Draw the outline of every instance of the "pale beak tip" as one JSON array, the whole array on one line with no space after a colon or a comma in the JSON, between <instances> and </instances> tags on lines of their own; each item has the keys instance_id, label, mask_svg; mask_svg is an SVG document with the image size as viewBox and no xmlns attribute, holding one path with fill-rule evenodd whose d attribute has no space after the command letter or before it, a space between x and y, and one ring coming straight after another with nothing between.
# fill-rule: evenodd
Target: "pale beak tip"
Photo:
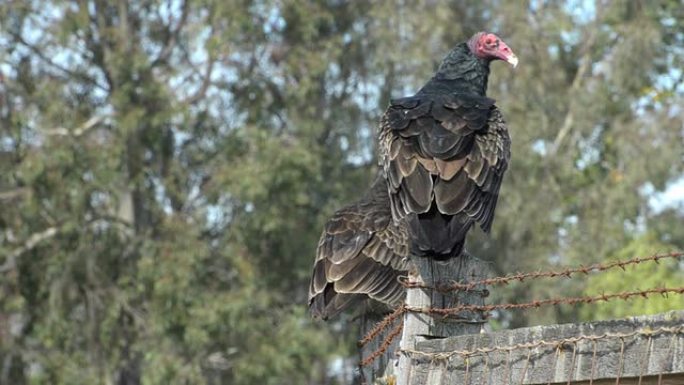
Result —
<instances>
[{"instance_id":1,"label":"pale beak tip","mask_svg":"<svg viewBox=\"0 0 684 385\"><path fill-rule=\"evenodd\" d=\"M519 60L516 55L511 55L506 61L510 64L511 64L513 68L516 68L518 64Z\"/></svg>"}]
</instances>

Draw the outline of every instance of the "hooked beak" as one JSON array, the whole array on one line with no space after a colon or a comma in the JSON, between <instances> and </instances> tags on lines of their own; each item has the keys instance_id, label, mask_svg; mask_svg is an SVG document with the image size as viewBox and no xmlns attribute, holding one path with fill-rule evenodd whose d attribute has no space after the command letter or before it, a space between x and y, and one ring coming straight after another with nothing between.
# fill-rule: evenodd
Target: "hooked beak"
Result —
<instances>
[{"instance_id":1,"label":"hooked beak","mask_svg":"<svg viewBox=\"0 0 684 385\"><path fill-rule=\"evenodd\" d=\"M505 43L502 40L497 47L497 51L494 56L498 59L505 61L510 64L511 64L513 68L517 67L519 60L510 47Z\"/></svg>"}]
</instances>

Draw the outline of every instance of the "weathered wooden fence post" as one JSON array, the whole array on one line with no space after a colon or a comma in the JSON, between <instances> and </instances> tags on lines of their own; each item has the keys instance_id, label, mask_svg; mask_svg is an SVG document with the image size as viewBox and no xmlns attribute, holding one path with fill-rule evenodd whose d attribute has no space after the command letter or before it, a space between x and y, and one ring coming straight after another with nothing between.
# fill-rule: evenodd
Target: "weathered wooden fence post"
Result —
<instances>
[{"instance_id":1,"label":"weathered wooden fence post","mask_svg":"<svg viewBox=\"0 0 684 385\"><path fill-rule=\"evenodd\" d=\"M454 308L460 305L484 305L484 300L488 293L482 285L474 287L469 290L438 290L454 283L468 283L483 279L487 276L488 264L464 252L462 256L445 261L440 261L422 257L411 257L417 269L409 275L408 283L414 285L407 290L406 306L408 310L404 315L404 325L400 344L400 351L414 350L416 343L425 340L480 333L486 321L485 315L476 311L463 311L452 314L444 315L433 313L412 311L411 309ZM406 354L401 354L396 372L397 385L408 385L411 377L410 357Z\"/></svg>"}]
</instances>

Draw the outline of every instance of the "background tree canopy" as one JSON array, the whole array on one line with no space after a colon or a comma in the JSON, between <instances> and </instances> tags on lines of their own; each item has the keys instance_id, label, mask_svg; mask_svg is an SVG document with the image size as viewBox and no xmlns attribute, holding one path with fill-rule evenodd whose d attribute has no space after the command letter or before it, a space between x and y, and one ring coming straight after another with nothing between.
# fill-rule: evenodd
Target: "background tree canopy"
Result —
<instances>
[{"instance_id":1,"label":"background tree canopy","mask_svg":"<svg viewBox=\"0 0 684 385\"><path fill-rule=\"evenodd\" d=\"M319 231L331 212L360 195L375 169L375 126L390 97L415 93L450 48L478 30L489 29L501 35L521 59L516 71L494 63L489 92L504 113L513 137L513 160L503 185L492 235L474 234L468 246L475 255L493 261L497 274L554 265L576 265L684 248L682 185L684 168L684 10L679 1L422 1L408 2L161 0L8 0L0 5L0 384L346 384L355 363L353 325L343 320L327 324L312 323L306 313L306 289ZM613 291L683 280L682 263L595 279L517 285L494 292L491 301ZM588 309L568 307L497 315L497 324L508 327L635 314L684 307L681 297Z\"/></svg>"}]
</instances>

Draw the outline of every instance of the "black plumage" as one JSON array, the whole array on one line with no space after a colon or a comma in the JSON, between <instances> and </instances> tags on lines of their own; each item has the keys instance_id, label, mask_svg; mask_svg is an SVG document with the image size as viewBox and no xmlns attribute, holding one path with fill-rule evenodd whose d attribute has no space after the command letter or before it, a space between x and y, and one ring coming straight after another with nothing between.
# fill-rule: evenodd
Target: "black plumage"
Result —
<instances>
[{"instance_id":1,"label":"black plumage","mask_svg":"<svg viewBox=\"0 0 684 385\"><path fill-rule=\"evenodd\" d=\"M309 292L309 308L314 316L326 319L362 300L370 299L392 307L399 306L406 292L397 279L411 268L409 254L442 259L456 257L462 253L467 232L477 222L486 233L490 230L502 180L510 158L510 139L505 122L494 100L486 97L490 61L498 59L505 60L515 66L519 62L508 46L495 35L482 32L474 35L468 42L456 46L443 61L434 77L414 96L392 100L381 121L378 145L381 171L368 192L361 200L340 210L328 221L319 241Z\"/></svg>"},{"instance_id":2,"label":"black plumage","mask_svg":"<svg viewBox=\"0 0 684 385\"><path fill-rule=\"evenodd\" d=\"M414 96L393 100L382 119L379 137L380 163L383 168L388 187L394 221L407 221L412 252L435 258L457 257L462 252L467 232L476 221L486 233L490 230L502 179L510 158L510 139L506 125L493 99L487 98L485 94L489 72L489 60L482 59L473 54L468 44L464 43L455 48L445 59L435 76Z\"/></svg>"},{"instance_id":3,"label":"black plumage","mask_svg":"<svg viewBox=\"0 0 684 385\"><path fill-rule=\"evenodd\" d=\"M362 199L336 212L326 225L320 238L309 291L309 307L313 316L325 319L335 315L351 305L363 300L370 299L392 307L400 304L404 297L404 289L397 279L409 270L407 229L403 221L395 222L391 215L388 192L383 178L378 176L369 190Z\"/></svg>"}]
</instances>

